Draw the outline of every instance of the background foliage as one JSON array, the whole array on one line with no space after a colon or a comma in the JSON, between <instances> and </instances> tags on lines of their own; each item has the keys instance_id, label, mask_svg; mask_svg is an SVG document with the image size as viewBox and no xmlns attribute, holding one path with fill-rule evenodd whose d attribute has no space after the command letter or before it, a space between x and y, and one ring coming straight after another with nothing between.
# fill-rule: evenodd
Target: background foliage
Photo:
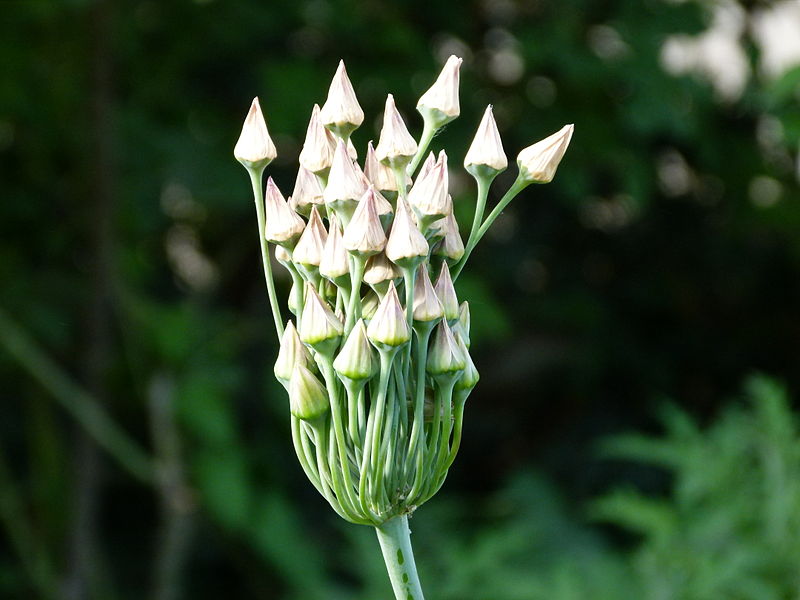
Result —
<instances>
[{"instance_id":1,"label":"background foliage","mask_svg":"<svg viewBox=\"0 0 800 600\"><path fill-rule=\"evenodd\" d=\"M280 155L269 171L288 193L312 102L323 100L338 58L344 58L368 119L354 137L360 151L377 133L384 94L391 90L415 132L421 127L412 107L450 52L463 56L462 115L435 140L458 166L486 104L492 102L508 155L572 121L576 136L553 184L529 189L507 209L459 282L459 293L473 305L473 351L483 379L469 402L463 448L442 494L419 511L412 522L423 581L431 598L516 598L778 599L798 597L798 435L785 388L764 376L750 380L743 403L736 394L754 369L779 379L795 396L800 384L800 216L795 165L800 137L800 68L766 74L757 24L771 3L486 0L458 3L321 0L286 2L32 0L3 2L0 35L0 392L5 410L0 426L0 595L4 598L384 598L389 591L372 532L338 522L297 469L288 438L286 398L270 374L276 350L260 269L248 181L230 153L252 95L259 94ZM467 223L474 192L469 179L452 174L458 216ZM686 53L711 31L729 35L720 52ZM742 80L731 88L711 67L737 66ZM513 171L495 183L494 198L511 182Z\"/></svg>"}]
</instances>

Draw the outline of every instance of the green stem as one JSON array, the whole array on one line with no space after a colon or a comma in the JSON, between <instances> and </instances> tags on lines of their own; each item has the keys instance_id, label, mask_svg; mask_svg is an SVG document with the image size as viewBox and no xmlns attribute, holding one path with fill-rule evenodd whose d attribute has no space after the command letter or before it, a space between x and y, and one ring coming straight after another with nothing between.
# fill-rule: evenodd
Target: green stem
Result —
<instances>
[{"instance_id":1,"label":"green stem","mask_svg":"<svg viewBox=\"0 0 800 600\"><path fill-rule=\"evenodd\" d=\"M381 548L389 577L396 600L424 600L423 594L416 568L410 537L410 532L407 515L403 514L387 521L376 528L377 535Z\"/></svg>"},{"instance_id":2,"label":"green stem","mask_svg":"<svg viewBox=\"0 0 800 600\"><path fill-rule=\"evenodd\" d=\"M248 169L253 190L257 218L259 242L261 250L262 260L270 304L277 334L279 341L282 338L284 329L273 278L271 262L269 252L268 243L264 237L265 225L265 217L264 202L262 196L262 180L263 168L259 169Z\"/></svg>"},{"instance_id":3,"label":"green stem","mask_svg":"<svg viewBox=\"0 0 800 600\"><path fill-rule=\"evenodd\" d=\"M351 274L351 289L346 318L345 333L346 337L354 326L357 319L361 318L360 289L365 267L366 259L356 255L352 256Z\"/></svg>"},{"instance_id":4,"label":"green stem","mask_svg":"<svg viewBox=\"0 0 800 600\"><path fill-rule=\"evenodd\" d=\"M417 152L408 166L406 171L409 177L410 175L412 178L417 168L424 157L433 138L438 130L432 123L430 119L425 119L423 128Z\"/></svg>"},{"instance_id":5,"label":"green stem","mask_svg":"<svg viewBox=\"0 0 800 600\"><path fill-rule=\"evenodd\" d=\"M486 203L491 182L493 178L488 177L476 176L477 188L477 194L476 207L472 225L467 243L467 247L471 247L474 243L483 218Z\"/></svg>"}]
</instances>

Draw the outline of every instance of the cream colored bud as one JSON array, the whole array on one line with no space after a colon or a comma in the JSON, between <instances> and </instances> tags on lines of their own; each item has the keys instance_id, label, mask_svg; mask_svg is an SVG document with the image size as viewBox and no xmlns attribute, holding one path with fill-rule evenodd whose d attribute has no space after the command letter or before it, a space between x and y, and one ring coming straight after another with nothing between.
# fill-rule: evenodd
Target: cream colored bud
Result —
<instances>
[{"instance_id":1,"label":"cream colored bud","mask_svg":"<svg viewBox=\"0 0 800 600\"><path fill-rule=\"evenodd\" d=\"M289 199L290 206L299 213L307 216L313 206L319 206L324 205L323 192L318 179L313 173L300 165L292 194Z\"/></svg>"},{"instance_id":2,"label":"cream colored bud","mask_svg":"<svg viewBox=\"0 0 800 600\"><path fill-rule=\"evenodd\" d=\"M292 321L288 321L282 337L278 355L274 367L274 373L277 379L285 385L287 385L297 364L308 366L311 359L307 349L303 344Z\"/></svg>"},{"instance_id":3,"label":"cream colored bud","mask_svg":"<svg viewBox=\"0 0 800 600\"><path fill-rule=\"evenodd\" d=\"M458 318L459 314L459 305L451 276L447 264L443 262L441 270L434 287L437 296L442 304L444 312L445 320L452 321Z\"/></svg>"},{"instance_id":4,"label":"cream colored bud","mask_svg":"<svg viewBox=\"0 0 800 600\"><path fill-rule=\"evenodd\" d=\"M433 151L431 151L426 158L421 167L417 175L417 181L423 178L429 171L433 169L437 161L436 157Z\"/></svg>"},{"instance_id":5,"label":"cream colored bud","mask_svg":"<svg viewBox=\"0 0 800 600\"><path fill-rule=\"evenodd\" d=\"M426 367L426 371L433 376L446 375L453 375L458 373L466 368L466 360L458 345L446 320L442 320L436 328L428 355Z\"/></svg>"},{"instance_id":6,"label":"cream colored bud","mask_svg":"<svg viewBox=\"0 0 800 600\"><path fill-rule=\"evenodd\" d=\"M421 96L417 104L417 110L425 119L430 119L434 127L438 128L458 117L460 113L459 96L459 76L462 59L451 54L434 84Z\"/></svg>"},{"instance_id":7,"label":"cream colored bud","mask_svg":"<svg viewBox=\"0 0 800 600\"><path fill-rule=\"evenodd\" d=\"M347 152L345 144L342 140L338 140L327 184L323 193L323 197L326 204L345 203L349 202L354 205L366 191L365 183Z\"/></svg>"},{"instance_id":8,"label":"cream colored bud","mask_svg":"<svg viewBox=\"0 0 800 600\"><path fill-rule=\"evenodd\" d=\"M426 265L423 264L418 267L414 290L413 319L420 322L431 322L442 318L444 314L442 306L433 288Z\"/></svg>"},{"instance_id":9,"label":"cream colored bud","mask_svg":"<svg viewBox=\"0 0 800 600\"><path fill-rule=\"evenodd\" d=\"M429 248L428 243L412 219L411 210L403 198L398 198L396 211L385 250L386 256L393 262L401 267L415 267L427 257Z\"/></svg>"},{"instance_id":10,"label":"cream colored bud","mask_svg":"<svg viewBox=\"0 0 800 600\"><path fill-rule=\"evenodd\" d=\"M345 249L352 254L363 257L372 256L382 251L386 244L387 240L379 219L376 208L375 191L371 186L361 198L349 223L343 232L343 241Z\"/></svg>"},{"instance_id":11,"label":"cream colored bud","mask_svg":"<svg viewBox=\"0 0 800 600\"><path fill-rule=\"evenodd\" d=\"M394 208L390 202L379 192L375 189L375 205L377 214L385 231L390 226L394 212Z\"/></svg>"},{"instance_id":12,"label":"cream colored bud","mask_svg":"<svg viewBox=\"0 0 800 600\"><path fill-rule=\"evenodd\" d=\"M378 369L379 363L367 336L366 326L363 320L359 319L348 336L333 364L333 368L342 379L362 381L371 378Z\"/></svg>"},{"instance_id":13,"label":"cream colored bud","mask_svg":"<svg viewBox=\"0 0 800 600\"><path fill-rule=\"evenodd\" d=\"M304 143L299 156L299 161L302 166L309 171L316 174L323 174L331 167L335 146L329 134L320 121L319 116L320 108L315 103L309 122Z\"/></svg>"},{"instance_id":14,"label":"cream colored bud","mask_svg":"<svg viewBox=\"0 0 800 600\"><path fill-rule=\"evenodd\" d=\"M378 190L382 192L388 192L397 191L397 184L394 174L390 168L378 161L371 140L368 145L364 171L367 178L372 185Z\"/></svg>"},{"instance_id":15,"label":"cream colored bud","mask_svg":"<svg viewBox=\"0 0 800 600\"><path fill-rule=\"evenodd\" d=\"M461 302L459 309L459 316L457 324L460 334L467 348L471 347L470 345L471 316L468 301Z\"/></svg>"},{"instance_id":16,"label":"cream colored bud","mask_svg":"<svg viewBox=\"0 0 800 600\"><path fill-rule=\"evenodd\" d=\"M485 167L490 170L489 174L494 175L505 170L508 164L500 136L493 114L491 104L486 109L471 145L464 159L464 167L475 176L481 171L475 168Z\"/></svg>"},{"instance_id":17,"label":"cream colored bud","mask_svg":"<svg viewBox=\"0 0 800 600\"><path fill-rule=\"evenodd\" d=\"M313 373L304 365L297 365L290 379L289 386L290 412L297 418L308 421L313 421L325 415L330 407L330 401L325 388Z\"/></svg>"},{"instance_id":18,"label":"cream colored bud","mask_svg":"<svg viewBox=\"0 0 800 600\"><path fill-rule=\"evenodd\" d=\"M273 142L269 135L259 101L257 97L252 100L250 109L247 115L239 138L234 149L234 157L247 168L262 169L268 165L278 155Z\"/></svg>"},{"instance_id":19,"label":"cream colored bud","mask_svg":"<svg viewBox=\"0 0 800 600\"><path fill-rule=\"evenodd\" d=\"M405 167L417 152L417 143L409 132L395 105L393 96L389 94L386 101L383 124L378 144L375 150L376 157L382 163L391 167Z\"/></svg>"},{"instance_id":20,"label":"cream colored bud","mask_svg":"<svg viewBox=\"0 0 800 600\"><path fill-rule=\"evenodd\" d=\"M282 246L276 244L274 252L276 260L285 266L292 262L292 258L291 253Z\"/></svg>"},{"instance_id":21,"label":"cream colored bud","mask_svg":"<svg viewBox=\"0 0 800 600\"><path fill-rule=\"evenodd\" d=\"M328 236L324 250L322 259L319 266L320 274L334 282L342 282L343 278L349 280L349 259L343 243L342 236L336 217L332 215L329 221L329 229Z\"/></svg>"},{"instance_id":22,"label":"cream colored bud","mask_svg":"<svg viewBox=\"0 0 800 600\"><path fill-rule=\"evenodd\" d=\"M367 335L374 345L380 349L401 346L410 340L411 332L393 282L391 282L388 290L379 305L368 326Z\"/></svg>"},{"instance_id":23,"label":"cream colored bud","mask_svg":"<svg viewBox=\"0 0 800 600\"><path fill-rule=\"evenodd\" d=\"M521 178L525 181L531 183L548 183L552 180L570 142L574 129L574 124L568 124L554 134L522 150L517 158Z\"/></svg>"},{"instance_id":24,"label":"cream colored bud","mask_svg":"<svg viewBox=\"0 0 800 600\"><path fill-rule=\"evenodd\" d=\"M300 236L305 228L305 221L290 207L271 177L267 181L265 196L265 227L264 236L267 241L291 248Z\"/></svg>"},{"instance_id":25,"label":"cream colored bud","mask_svg":"<svg viewBox=\"0 0 800 600\"><path fill-rule=\"evenodd\" d=\"M304 266L308 268L313 267L319 267L324 253L324 249L328 235L316 207L312 207L309 220L305 228L292 253L293 262Z\"/></svg>"},{"instance_id":26,"label":"cream colored bud","mask_svg":"<svg viewBox=\"0 0 800 600\"><path fill-rule=\"evenodd\" d=\"M383 283L388 283L388 282L399 278L401 274L397 267L386 256L383 252L370 258L366 265L363 280L368 284L372 286L378 286Z\"/></svg>"},{"instance_id":27,"label":"cream colored bud","mask_svg":"<svg viewBox=\"0 0 800 600\"><path fill-rule=\"evenodd\" d=\"M465 360L465 366L462 373L455 383L454 389L466 391L472 390L477 384L480 378L478 371L468 351L468 349L461 335L454 331L454 337L461 353Z\"/></svg>"},{"instance_id":28,"label":"cream colored bud","mask_svg":"<svg viewBox=\"0 0 800 600\"><path fill-rule=\"evenodd\" d=\"M445 156L445 160L439 160L434 166L424 177L418 178L408 195L408 202L422 218L422 225L425 229L434 221L452 213L452 204L448 191L448 176Z\"/></svg>"},{"instance_id":29,"label":"cream colored bud","mask_svg":"<svg viewBox=\"0 0 800 600\"><path fill-rule=\"evenodd\" d=\"M457 262L463 257L465 250L464 244L459 231L457 221L452 213L436 223L440 225L440 230L443 236L441 240L433 249L433 253L446 259L451 266Z\"/></svg>"},{"instance_id":30,"label":"cream colored bud","mask_svg":"<svg viewBox=\"0 0 800 600\"><path fill-rule=\"evenodd\" d=\"M320 112L320 120L324 126L342 137L348 137L350 133L360 126L364 119L364 114L358 102L352 85L347 74L344 62L340 61L330 86L327 99Z\"/></svg>"},{"instance_id":31,"label":"cream colored bud","mask_svg":"<svg viewBox=\"0 0 800 600\"><path fill-rule=\"evenodd\" d=\"M373 291L368 291L366 295L361 298L361 311L362 317L367 323L374 317L381 300L380 296Z\"/></svg>"},{"instance_id":32,"label":"cream colored bud","mask_svg":"<svg viewBox=\"0 0 800 600\"><path fill-rule=\"evenodd\" d=\"M299 333L301 340L325 355L334 350L343 332L343 325L330 308L320 297L316 289L308 282L305 287L305 300Z\"/></svg>"}]
</instances>

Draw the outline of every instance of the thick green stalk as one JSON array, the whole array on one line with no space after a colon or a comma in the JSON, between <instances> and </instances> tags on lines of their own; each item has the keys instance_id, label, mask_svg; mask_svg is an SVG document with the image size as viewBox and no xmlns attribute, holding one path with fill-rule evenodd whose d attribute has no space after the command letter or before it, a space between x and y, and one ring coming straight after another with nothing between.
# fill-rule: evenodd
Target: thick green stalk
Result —
<instances>
[{"instance_id":1,"label":"thick green stalk","mask_svg":"<svg viewBox=\"0 0 800 600\"><path fill-rule=\"evenodd\" d=\"M276 292L275 289L268 244L264 236L265 228L265 218L264 201L262 195L262 180L263 168L259 169L252 169L248 168L247 170L251 180L256 208L259 241L261 250L262 260L269 299L276 331L279 341L282 338L284 329Z\"/></svg>"},{"instance_id":2,"label":"thick green stalk","mask_svg":"<svg viewBox=\"0 0 800 600\"><path fill-rule=\"evenodd\" d=\"M375 528L396 600L424 600L423 594L416 568L410 537L407 514L403 514L393 518Z\"/></svg>"}]
</instances>

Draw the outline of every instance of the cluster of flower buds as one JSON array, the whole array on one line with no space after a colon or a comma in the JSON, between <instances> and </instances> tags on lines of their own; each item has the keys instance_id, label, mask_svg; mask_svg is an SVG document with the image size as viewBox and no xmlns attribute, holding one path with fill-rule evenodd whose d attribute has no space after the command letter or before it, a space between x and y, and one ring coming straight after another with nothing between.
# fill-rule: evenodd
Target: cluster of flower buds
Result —
<instances>
[{"instance_id":1,"label":"cluster of flower buds","mask_svg":"<svg viewBox=\"0 0 800 600\"><path fill-rule=\"evenodd\" d=\"M489 185L508 163L491 108L487 108L463 165L479 184L472 230L465 245L455 218L448 183L448 155L427 151L434 132L459 115L459 58L452 56L431 88L420 98L417 107L425 125L419 144L409 132L391 94L387 96L378 145L367 144L361 168L351 136L365 119L343 62L339 64L323 106L314 105L299 160L300 164L292 193L287 199L270 177L262 196L262 171L276 155L257 98L253 102L234 154L250 173L253 184L264 265L272 309L281 342L273 373L288 391L295 451L309 479L340 515L349 521L377 526L395 516L411 512L439 490L459 448L466 399L479 380L470 353L470 312L467 302L458 302L454 282L476 244L509 201L529 184L550 182L572 136L572 125L523 150L518 156L519 176L486 220L483 216ZM293 282L287 305L295 317L284 327L273 284L269 250L272 245L275 258L288 270Z\"/></svg>"}]
</instances>

